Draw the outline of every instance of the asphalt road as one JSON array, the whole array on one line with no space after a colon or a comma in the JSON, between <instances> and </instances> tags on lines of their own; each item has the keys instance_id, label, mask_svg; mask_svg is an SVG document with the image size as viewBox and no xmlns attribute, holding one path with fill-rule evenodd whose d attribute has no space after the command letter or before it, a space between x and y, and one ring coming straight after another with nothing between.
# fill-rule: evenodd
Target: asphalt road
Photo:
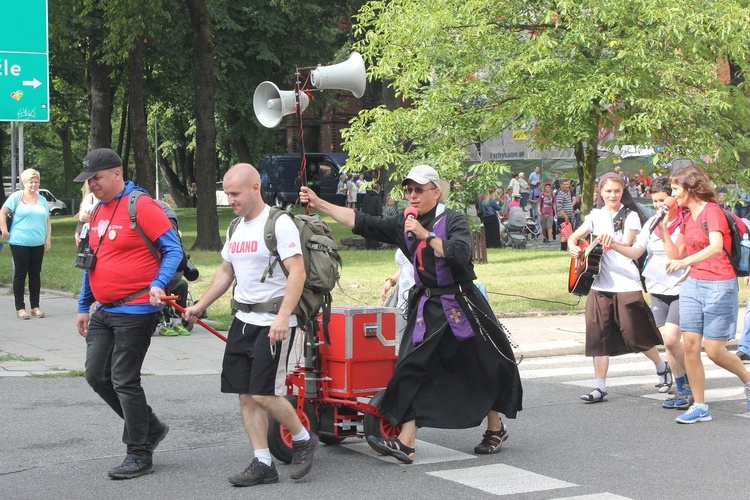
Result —
<instances>
[{"instance_id":1,"label":"asphalt road","mask_svg":"<svg viewBox=\"0 0 750 500\"><path fill-rule=\"evenodd\" d=\"M415 463L406 467L376 455L360 439L350 439L337 446L320 446L311 475L297 482L290 480L287 466L277 462L281 478L280 484L235 489L226 481L229 473L245 468L252 454L241 424L236 396L220 394L218 375L171 375L143 377L149 401L157 414L171 425L171 432L155 453L155 474L127 481L108 480L106 470L122 462L121 423L81 378L0 377L0 493L5 499L172 499L243 498L258 495L268 498L414 498L450 499L454 498L583 499L713 499L747 499L747 464L750 460L750 422L738 381L707 364L713 422L690 425L674 424L678 411L661 409L661 396L654 391L653 365L631 354L612 361L608 402L591 405L582 404L577 398L590 387L592 372L590 361L578 356L527 360L521 365L525 392L525 409L510 425L510 438L500 453L487 457L472 454L483 429L453 430L421 429Z\"/></svg>"}]
</instances>

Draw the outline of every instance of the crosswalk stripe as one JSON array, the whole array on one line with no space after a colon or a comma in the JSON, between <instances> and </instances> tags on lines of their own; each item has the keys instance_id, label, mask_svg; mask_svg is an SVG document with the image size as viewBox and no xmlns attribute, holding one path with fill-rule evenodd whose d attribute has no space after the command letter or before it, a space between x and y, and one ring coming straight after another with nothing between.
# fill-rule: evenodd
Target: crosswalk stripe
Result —
<instances>
[{"instance_id":1,"label":"crosswalk stripe","mask_svg":"<svg viewBox=\"0 0 750 500\"><path fill-rule=\"evenodd\" d=\"M562 488L576 487L578 485L503 464L492 464L483 466L439 471L427 472L427 474L477 489L493 495L511 495Z\"/></svg>"},{"instance_id":2,"label":"crosswalk stripe","mask_svg":"<svg viewBox=\"0 0 750 500\"><path fill-rule=\"evenodd\" d=\"M553 377L590 374L594 371L591 363L586 366L559 368L550 368L522 371L520 373L522 379L535 379ZM634 371L653 370L654 365L650 362L636 362L634 363L611 364L608 371L609 374L625 373Z\"/></svg>"},{"instance_id":3,"label":"crosswalk stripe","mask_svg":"<svg viewBox=\"0 0 750 500\"><path fill-rule=\"evenodd\" d=\"M704 396L707 403L718 401L725 401L742 400L746 399L744 392L742 387L733 387L729 388L705 389ZM647 394L642 396L647 399L664 400L665 398L665 394Z\"/></svg>"},{"instance_id":4,"label":"crosswalk stripe","mask_svg":"<svg viewBox=\"0 0 750 500\"><path fill-rule=\"evenodd\" d=\"M625 497L607 492L603 492L605 493L600 493L570 497L560 497L552 500L633 500L628 497Z\"/></svg>"},{"instance_id":5,"label":"crosswalk stripe","mask_svg":"<svg viewBox=\"0 0 750 500\"><path fill-rule=\"evenodd\" d=\"M417 439L414 465L421 465L471 459L476 459L476 456L445 447L419 440ZM352 440L351 444L346 441L341 445L360 453L375 457L390 463L399 464L395 459L389 456L384 456L377 453L364 441L360 441L356 442Z\"/></svg>"},{"instance_id":6,"label":"crosswalk stripe","mask_svg":"<svg viewBox=\"0 0 750 500\"><path fill-rule=\"evenodd\" d=\"M658 380L656 374L649 375L629 376L621 376L617 377L611 376L612 372L610 369L607 379L607 387L617 387L631 385L639 385L650 384L655 385ZM705 370L705 376L707 380L720 379L738 379L735 375L723 369ZM596 384L594 378L585 379L561 382L565 384L586 387L592 387Z\"/></svg>"}]
</instances>

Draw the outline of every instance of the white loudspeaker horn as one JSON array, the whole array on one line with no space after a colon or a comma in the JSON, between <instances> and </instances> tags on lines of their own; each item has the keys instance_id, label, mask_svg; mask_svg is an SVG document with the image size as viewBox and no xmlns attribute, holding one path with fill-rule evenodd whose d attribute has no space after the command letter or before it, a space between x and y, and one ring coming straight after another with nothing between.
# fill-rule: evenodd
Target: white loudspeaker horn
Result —
<instances>
[{"instance_id":1,"label":"white loudspeaker horn","mask_svg":"<svg viewBox=\"0 0 750 500\"><path fill-rule=\"evenodd\" d=\"M329 66L319 66L310 73L311 84L320 90L335 89L349 90L356 98L360 98L364 94L366 83L366 75L364 62L361 56L358 52L353 52L347 61L337 64Z\"/></svg>"},{"instance_id":2,"label":"white loudspeaker horn","mask_svg":"<svg viewBox=\"0 0 750 500\"><path fill-rule=\"evenodd\" d=\"M253 104L255 116L262 125L268 128L276 127L284 116L294 113L296 110L295 91L280 91L276 85L269 81L264 81L256 88L253 98ZM309 103L309 98L304 92L300 92L300 101L301 111L305 110Z\"/></svg>"}]
</instances>

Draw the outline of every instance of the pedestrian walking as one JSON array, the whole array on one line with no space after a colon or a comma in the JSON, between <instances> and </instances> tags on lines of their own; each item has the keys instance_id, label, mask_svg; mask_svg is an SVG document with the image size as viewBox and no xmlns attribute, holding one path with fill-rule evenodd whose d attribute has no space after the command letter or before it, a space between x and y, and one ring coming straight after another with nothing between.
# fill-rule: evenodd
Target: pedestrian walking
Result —
<instances>
[{"instance_id":1,"label":"pedestrian walking","mask_svg":"<svg viewBox=\"0 0 750 500\"><path fill-rule=\"evenodd\" d=\"M586 339L585 354L593 360L596 387L579 398L586 403L599 403L607 400L606 382L610 357L633 352L640 352L653 362L657 373L659 392L668 392L674 382L669 364L661 359L656 346L664 343L652 313L642 294L639 272L632 260L620 253L606 250L612 248L632 246L641 228L639 209L627 192L621 177L613 171L600 177L597 207L586 218L583 224L573 232L568 241L568 247L572 258L577 259L583 251L577 242L591 234L596 236L604 249L598 274L594 280L587 298L585 310L586 326Z\"/></svg>"},{"instance_id":2,"label":"pedestrian walking","mask_svg":"<svg viewBox=\"0 0 750 500\"><path fill-rule=\"evenodd\" d=\"M271 260L271 253L264 241L264 229L271 210L262 200L259 172L250 164L238 163L224 175L223 186L235 215L242 218L232 235L228 232L221 254L223 261L203 296L183 314L184 320L196 322L205 310L228 290L236 280L232 303L236 311L228 335L222 366L221 392L238 394L244 427L253 449L253 458L246 468L229 476L229 482L236 486L249 486L279 482L279 476L271 455L267 439L268 429L267 414L271 415L290 432L293 446L291 478L296 480L306 476L311 469L319 438L304 427L291 404L284 398L288 357L294 341L297 319L293 312L299 301L306 278L298 230L289 217L279 217L275 225L278 259L268 274L264 273ZM288 270L288 279L283 269Z\"/></svg>"},{"instance_id":3,"label":"pedestrian walking","mask_svg":"<svg viewBox=\"0 0 750 500\"><path fill-rule=\"evenodd\" d=\"M681 167L670 175L672 194L679 204L690 209L683 226L687 251L686 258L669 260L666 271L673 272L689 268L689 274L680 292L680 327L683 332L685 355L685 366L689 379L694 401L687 411L675 419L677 423L689 424L712 420L711 412L705 401L705 373L701 357L703 348L711 361L735 375L742 381L747 399L746 406L750 411L750 375L739 357L726 350L727 341L735 337L738 312L738 286L736 274L728 256L731 251L731 236L726 217L718 205L716 194L707 175L695 164L688 164Z\"/></svg>"},{"instance_id":4,"label":"pedestrian walking","mask_svg":"<svg viewBox=\"0 0 750 500\"><path fill-rule=\"evenodd\" d=\"M413 167L402 183L411 214L388 218L374 217L326 202L306 187L302 187L302 200L360 235L397 246L413 262L416 285L410 298L407 324L400 347L397 366L381 400L380 410L391 423L402 426L398 438L368 437L368 442L381 453L392 457L403 463L414 462L417 427L468 428L478 426L487 415L487 429L474 451L479 454L497 453L509 434L500 414L513 419L521 409L522 391L520 378L511 347L488 303L473 282L476 277L473 271L470 228L465 215L447 208L443 203L448 195L449 186L430 165Z\"/></svg>"},{"instance_id":5,"label":"pedestrian walking","mask_svg":"<svg viewBox=\"0 0 750 500\"><path fill-rule=\"evenodd\" d=\"M141 368L164 305L161 299L183 256L180 240L162 209L150 196L138 196L136 222L145 237L131 223L128 207L128 197L136 190L146 191L124 180L122 162L112 149L102 148L90 152L83 163L83 171L75 178L75 182L87 182L99 202L90 217L90 229L82 252L78 257L76 265L84 270L76 323L78 331L86 340L85 374L87 382L124 422L123 438L127 454L121 465L109 470L108 475L114 479L129 479L153 472L153 452L169 431L169 426L159 420L148 403L141 382ZM158 261L146 242L146 238L159 255ZM94 312L89 312L96 301L97 306Z\"/></svg>"}]
</instances>

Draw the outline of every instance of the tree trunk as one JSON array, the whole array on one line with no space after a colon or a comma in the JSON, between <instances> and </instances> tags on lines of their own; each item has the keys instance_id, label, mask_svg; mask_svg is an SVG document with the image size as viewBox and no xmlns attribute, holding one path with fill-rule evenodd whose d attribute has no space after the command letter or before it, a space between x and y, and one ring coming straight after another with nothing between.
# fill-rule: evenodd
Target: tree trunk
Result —
<instances>
[{"instance_id":1,"label":"tree trunk","mask_svg":"<svg viewBox=\"0 0 750 500\"><path fill-rule=\"evenodd\" d=\"M72 195L77 192L76 185L73 180L78 171L78 170L73 167L72 138L72 133L69 125L65 125L63 129L58 129L57 133L61 141L62 155L63 161L64 189L65 195Z\"/></svg>"},{"instance_id":2,"label":"tree trunk","mask_svg":"<svg viewBox=\"0 0 750 500\"><path fill-rule=\"evenodd\" d=\"M130 127L132 136L135 167L135 178L138 185L146 189L152 197L156 195L156 187L154 170L150 166L150 148L148 140L148 128L146 116L143 84L144 66L144 35L136 37L130 56L129 88Z\"/></svg>"},{"instance_id":3,"label":"tree trunk","mask_svg":"<svg viewBox=\"0 0 750 500\"><path fill-rule=\"evenodd\" d=\"M127 113L127 117L126 128L127 132L125 136L125 143L123 147L123 151L121 155L121 159L124 167L123 172L123 178L128 181L129 175L127 166L130 164L129 158L130 158L131 145L131 141L132 135L130 121L130 113Z\"/></svg>"},{"instance_id":4,"label":"tree trunk","mask_svg":"<svg viewBox=\"0 0 750 500\"><path fill-rule=\"evenodd\" d=\"M232 145L239 162L244 163L251 163L251 158L250 149L243 135L232 133ZM227 116L227 120L230 130L234 130L236 125L240 122L241 118L240 114L238 113L236 109L229 109Z\"/></svg>"},{"instance_id":5,"label":"tree trunk","mask_svg":"<svg viewBox=\"0 0 750 500\"><path fill-rule=\"evenodd\" d=\"M192 207L192 200L188 192L187 186L182 183L176 170L172 169L167 161L159 155L158 166L163 178L168 186L168 190L177 207Z\"/></svg>"},{"instance_id":6,"label":"tree trunk","mask_svg":"<svg viewBox=\"0 0 750 500\"><path fill-rule=\"evenodd\" d=\"M580 176L579 181L581 184L581 219L595 207L594 191L598 161L598 127L591 138L585 143L578 143L575 147L575 151L577 162L577 167Z\"/></svg>"},{"instance_id":7,"label":"tree trunk","mask_svg":"<svg viewBox=\"0 0 750 500\"><path fill-rule=\"evenodd\" d=\"M111 119L111 89L110 68L99 60L102 42L98 36L92 36L89 41L89 49L88 68L91 86L90 99L90 124L89 145L92 150L105 147L110 149L112 136Z\"/></svg>"},{"instance_id":8,"label":"tree trunk","mask_svg":"<svg viewBox=\"0 0 750 500\"><path fill-rule=\"evenodd\" d=\"M198 191L197 222L197 237L192 249L221 250L222 242L219 233L215 194L218 164L216 154L215 99L214 90L215 84L214 65L214 51L211 28L211 21L205 0L186 0L186 5L189 12L194 36L196 143L195 153L196 173L196 182Z\"/></svg>"},{"instance_id":9,"label":"tree trunk","mask_svg":"<svg viewBox=\"0 0 750 500\"><path fill-rule=\"evenodd\" d=\"M126 89L124 98L123 99L120 120L119 134L117 148L116 150L122 159L123 156L123 150L126 136L130 133L129 129L128 112L128 107L129 95L127 89Z\"/></svg>"}]
</instances>

